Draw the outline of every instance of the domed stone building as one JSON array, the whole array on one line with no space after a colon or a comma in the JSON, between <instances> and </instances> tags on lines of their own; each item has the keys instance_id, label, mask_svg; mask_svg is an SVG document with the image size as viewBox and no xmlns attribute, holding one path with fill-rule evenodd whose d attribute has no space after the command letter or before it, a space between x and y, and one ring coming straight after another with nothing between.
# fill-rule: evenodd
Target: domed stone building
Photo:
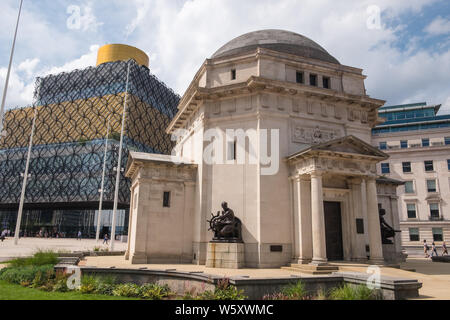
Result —
<instances>
[{"instance_id":1,"label":"domed stone building","mask_svg":"<svg viewBox=\"0 0 450 320\"><path fill-rule=\"evenodd\" d=\"M385 103L366 94L362 70L342 64L317 43L299 34L280 30L263 30L245 34L230 41L203 63L181 100L177 114L167 129L177 142L172 156L165 156L131 152L126 173L132 179L129 236L129 245L126 257L133 263L192 263L231 268L248 267L264 268L285 266L291 264L320 266L332 260L384 262L385 258L399 258L401 249L398 235L393 240L393 244L382 244L379 208L387 209L385 220L395 228L398 224L395 181L378 180L378 195L376 164L389 156L370 145L371 130L377 123L377 109ZM242 223L242 244L218 247L209 243L214 234L208 229L211 213L219 210L224 200Z\"/></svg>"}]
</instances>

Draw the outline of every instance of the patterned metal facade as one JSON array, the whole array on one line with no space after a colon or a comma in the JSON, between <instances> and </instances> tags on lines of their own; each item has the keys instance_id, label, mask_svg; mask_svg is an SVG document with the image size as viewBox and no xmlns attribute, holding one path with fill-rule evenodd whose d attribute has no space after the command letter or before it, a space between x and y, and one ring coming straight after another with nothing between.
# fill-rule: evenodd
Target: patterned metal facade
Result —
<instances>
[{"instance_id":1,"label":"patterned metal facade","mask_svg":"<svg viewBox=\"0 0 450 320\"><path fill-rule=\"evenodd\" d=\"M30 165L30 178L27 186L25 200L25 210L52 210L56 212L63 210L90 211L98 209L104 155L105 139L109 122L111 127L109 135L105 177L104 208L111 209L114 198L115 169L117 165L122 116L127 80L128 63L130 63L130 71L122 167L125 167L129 150L167 154L171 152L174 143L164 131L176 113L180 97L150 73L148 69L130 60L107 63L94 67L37 79L34 100L34 106L10 110L5 113L4 125L7 135L0 139L0 227L10 227L15 224L13 212L18 207L28 147L35 107L37 110L36 127ZM130 181L122 174L119 191L119 209L128 210Z\"/></svg>"}]
</instances>

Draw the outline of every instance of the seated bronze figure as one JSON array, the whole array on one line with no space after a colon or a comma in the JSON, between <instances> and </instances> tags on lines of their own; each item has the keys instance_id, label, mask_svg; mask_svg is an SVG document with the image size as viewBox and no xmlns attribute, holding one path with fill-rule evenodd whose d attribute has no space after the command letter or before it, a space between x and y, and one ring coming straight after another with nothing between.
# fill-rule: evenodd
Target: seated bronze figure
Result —
<instances>
[{"instance_id":1,"label":"seated bronze figure","mask_svg":"<svg viewBox=\"0 0 450 320\"><path fill-rule=\"evenodd\" d=\"M242 225L241 221L235 216L233 210L229 208L227 202L223 202L222 205L223 212L218 211L216 215L212 214L212 219L208 221L210 225L209 230L213 230L214 234L213 242L242 242L242 235L241 231Z\"/></svg>"},{"instance_id":2,"label":"seated bronze figure","mask_svg":"<svg viewBox=\"0 0 450 320\"><path fill-rule=\"evenodd\" d=\"M389 239L395 237L396 233L402 232L397 230L396 230L389 225L385 220L383 216L387 213L386 212L385 209L380 208L379 211L380 221L380 225L382 240L382 244L393 244L393 240Z\"/></svg>"}]
</instances>

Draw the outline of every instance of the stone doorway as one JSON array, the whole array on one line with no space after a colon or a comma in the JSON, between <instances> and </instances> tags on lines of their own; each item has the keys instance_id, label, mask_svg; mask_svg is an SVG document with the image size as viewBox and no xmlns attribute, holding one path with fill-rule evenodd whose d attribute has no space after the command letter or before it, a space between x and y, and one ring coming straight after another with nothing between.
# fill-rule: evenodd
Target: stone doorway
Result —
<instances>
[{"instance_id":1,"label":"stone doorway","mask_svg":"<svg viewBox=\"0 0 450 320\"><path fill-rule=\"evenodd\" d=\"M338 261L344 259L343 248L342 224L341 211L341 202L324 202L325 229L326 235L326 245L327 259L330 261Z\"/></svg>"}]
</instances>

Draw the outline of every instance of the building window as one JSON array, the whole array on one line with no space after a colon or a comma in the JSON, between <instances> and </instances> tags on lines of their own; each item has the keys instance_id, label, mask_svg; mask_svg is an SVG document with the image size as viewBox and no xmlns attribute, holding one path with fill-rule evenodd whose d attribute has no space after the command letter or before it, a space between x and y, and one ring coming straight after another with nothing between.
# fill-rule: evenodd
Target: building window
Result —
<instances>
[{"instance_id":1,"label":"building window","mask_svg":"<svg viewBox=\"0 0 450 320\"><path fill-rule=\"evenodd\" d=\"M446 137L444 138L445 142L445 145L450 145L450 137Z\"/></svg>"},{"instance_id":2,"label":"building window","mask_svg":"<svg viewBox=\"0 0 450 320\"><path fill-rule=\"evenodd\" d=\"M380 150L387 150L387 142L380 142L379 145Z\"/></svg>"},{"instance_id":3,"label":"building window","mask_svg":"<svg viewBox=\"0 0 450 320\"><path fill-rule=\"evenodd\" d=\"M323 88L330 89L330 78L328 77L323 77Z\"/></svg>"},{"instance_id":4,"label":"building window","mask_svg":"<svg viewBox=\"0 0 450 320\"><path fill-rule=\"evenodd\" d=\"M434 169L433 161L425 161L424 163L425 167L425 171L427 172L431 172L435 170Z\"/></svg>"},{"instance_id":5,"label":"building window","mask_svg":"<svg viewBox=\"0 0 450 320\"><path fill-rule=\"evenodd\" d=\"M427 180L427 189L429 193L437 192L436 184L436 180Z\"/></svg>"},{"instance_id":6,"label":"building window","mask_svg":"<svg viewBox=\"0 0 450 320\"><path fill-rule=\"evenodd\" d=\"M447 160L448 169L450 172L450 159Z\"/></svg>"},{"instance_id":7,"label":"building window","mask_svg":"<svg viewBox=\"0 0 450 320\"><path fill-rule=\"evenodd\" d=\"M430 214L431 220L438 220L440 218L440 214L439 205L438 203L432 203L428 206L430 206Z\"/></svg>"},{"instance_id":8,"label":"building window","mask_svg":"<svg viewBox=\"0 0 450 320\"><path fill-rule=\"evenodd\" d=\"M300 71L297 71L296 74L296 82L298 83L302 83L303 85L304 81L304 73Z\"/></svg>"},{"instance_id":9,"label":"building window","mask_svg":"<svg viewBox=\"0 0 450 320\"><path fill-rule=\"evenodd\" d=\"M422 147L429 147L430 145L430 140L428 139L422 139Z\"/></svg>"},{"instance_id":10,"label":"building window","mask_svg":"<svg viewBox=\"0 0 450 320\"><path fill-rule=\"evenodd\" d=\"M441 228L432 228L433 237L433 241L435 241L440 242L444 240L443 237L443 229Z\"/></svg>"},{"instance_id":11,"label":"building window","mask_svg":"<svg viewBox=\"0 0 450 320\"><path fill-rule=\"evenodd\" d=\"M411 162L404 162L402 163L403 173L411 173L412 169L411 171Z\"/></svg>"},{"instance_id":12,"label":"building window","mask_svg":"<svg viewBox=\"0 0 450 320\"><path fill-rule=\"evenodd\" d=\"M389 174L390 172L390 167L389 163L383 163L382 162L381 167L382 174Z\"/></svg>"},{"instance_id":13,"label":"building window","mask_svg":"<svg viewBox=\"0 0 450 320\"><path fill-rule=\"evenodd\" d=\"M405 193L410 194L414 193L414 185L413 181L407 181L405 184Z\"/></svg>"},{"instance_id":14,"label":"building window","mask_svg":"<svg viewBox=\"0 0 450 320\"><path fill-rule=\"evenodd\" d=\"M232 69L231 72L231 80L236 80L236 69Z\"/></svg>"},{"instance_id":15,"label":"building window","mask_svg":"<svg viewBox=\"0 0 450 320\"><path fill-rule=\"evenodd\" d=\"M400 143L402 149L407 148L408 148L408 141L406 140L402 140Z\"/></svg>"},{"instance_id":16,"label":"building window","mask_svg":"<svg viewBox=\"0 0 450 320\"><path fill-rule=\"evenodd\" d=\"M415 219L417 218L416 209L416 205L414 204L407 204L407 211L408 219Z\"/></svg>"},{"instance_id":17,"label":"building window","mask_svg":"<svg viewBox=\"0 0 450 320\"><path fill-rule=\"evenodd\" d=\"M419 229L417 228L410 228L409 231L409 235L410 241L420 241Z\"/></svg>"},{"instance_id":18,"label":"building window","mask_svg":"<svg viewBox=\"0 0 450 320\"><path fill-rule=\"evenodd\" d=\"M227 160L236 160L236 140L232 141L229 141L228 144L227 156Z\"/></svg>"},{"instance_id":19,"label":"building window","mask_svg":"<svg viewBox=\"0 0 450 320\"><path fill-rule=\"evenodd\" d=\"M167 191L165 193L164 191L163 198L163 207L168 208L170 208L170 197L171 193Z\"/></svg>"},{"instance_id":20,"label":"building window","mask_svg":"<svg viewBox=\"0 0 450 320\"><path fill-rule=\"evenodd\" d=\"M310 80L310 85L313 86L317 86L317 75L313 74L310 74L309 78Z\"/></svg>"},{"instance_id":21,"label":"building window","mask_svg":"<svg viewBox=\"0 0 450 320\"><path fill-rule=\"evenodd\" d=\"M364 220L362 219L356 219L356 226L357 234L364 234Z\"/></svg>"}]
</instances>

